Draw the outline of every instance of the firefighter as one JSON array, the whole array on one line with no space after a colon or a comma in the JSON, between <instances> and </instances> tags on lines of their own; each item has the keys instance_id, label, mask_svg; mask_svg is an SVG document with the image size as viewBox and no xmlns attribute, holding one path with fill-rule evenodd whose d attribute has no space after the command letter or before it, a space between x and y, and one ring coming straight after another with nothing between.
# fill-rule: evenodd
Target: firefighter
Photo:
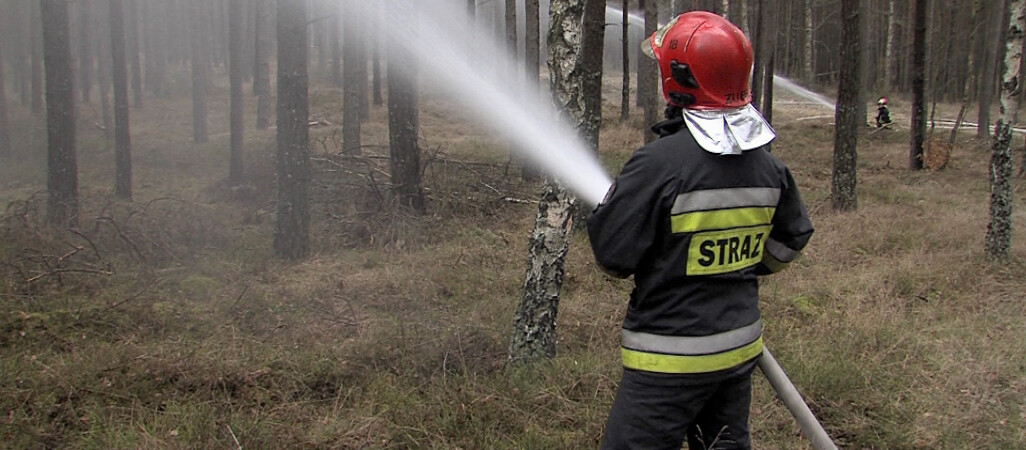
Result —
<instances>
[{"instance_id":1,"label":"firefighter","mask_svg":"<svg viewBox=\"0 0 1026 450\"><path fill-rule=\"evenodd\" d=\"M876 124L878 128L892 123L887 104L887 100L885 97L881 97L878 101L877 105L878 111L876 118Z\"/></svg>"},{"instance_id":2,"label":"firefighter","mask_svg":"<svg viewBox=\"0 0 1026 450\"><path fill-rule=\"evenodd\" d=\"M814 232L794 179L786 166L763 147L776 137L773 129L750 103L749 79L753 58L750 42L736 26L714 14L696 11L679 15L647 40L645 51L657 60L665 99L667 120L651 127L661 137L633 153L603 199L588 219L587 228L597 263L612 276L635 279L622 329L621 346L623 373L605 428L601 449L680 449L686 439L691 449L750 448L748 426L752 374L763 348L757 277L777 272L795 260Z\"/></svg>"}]
</instances>

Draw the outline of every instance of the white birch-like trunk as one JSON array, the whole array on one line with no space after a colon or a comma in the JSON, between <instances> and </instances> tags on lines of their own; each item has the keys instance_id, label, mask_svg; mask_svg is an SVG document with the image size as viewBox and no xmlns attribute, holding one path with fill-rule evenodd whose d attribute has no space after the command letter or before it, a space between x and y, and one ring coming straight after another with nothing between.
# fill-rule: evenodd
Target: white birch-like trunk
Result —
<instances>
[{"instance_id":1,"label":"white birch-like trunk","mask_svg":"<svg viewBox=\"0 0 1026 450\"><path fill-rule=\"evenodd\" d=\"M990 170L991 197L990 202L990 220L986 236L986 253L991 260L1002 261L1008 260L1011 243L1013 194L1011 187L1012 168L1013 164L1011 151L1012 129L1019 104L1020 65L1022 57L1023 33L1026 27L1026 0L1012 0L1010 7L1010 21L1005 46L1005 67L1001 85L1000 110L1001 115L995 129Z\"/></svg>"},{"instance_id":2,"label":"white birch-like trunk","mask_svg":"<svg viewBox=\"0 0 1026 450\"><path fill-rule=\"evenodd\" d=\"M543 188L535 224L530 237L528 263L521 301L514 315L513 334L508 353L511 362L524 362L555 356L556 320L564 272L564 267L576 202L576 197L550 177ZM583 76L580 59L584 4L585 0L553 0L550 5L549 57L550 83L553 102L569 118L569 123L580 131L585 125L585 104L583 96Z\"/></svg>"}]
</instances>

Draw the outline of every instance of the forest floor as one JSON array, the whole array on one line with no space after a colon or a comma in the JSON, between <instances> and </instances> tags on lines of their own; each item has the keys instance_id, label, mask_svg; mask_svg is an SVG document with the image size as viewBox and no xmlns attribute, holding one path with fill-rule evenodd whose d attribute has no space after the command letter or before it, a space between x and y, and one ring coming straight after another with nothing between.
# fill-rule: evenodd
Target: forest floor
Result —
<instances>
[{"instance_id":1,"label":"forest floor","mask_svg":"<svg viewBox=\"0 0 1026 450\"><path fill-rule=\"evenodd\" d=\"M113 151L98 127L95 107L82 107L79 140L81 227L56 231L45 226L45 121L15 105L12 117L18 159L0 170L0 400L0 446L12 448L277 448L596 449L620 374L618 338L631 281L611 279L594 266L585 233L573 236L558 317L558 357L544 363L515 369L505 365L513 312L519 300L539 184L522 182L504 143L435 96L423 98L420 117L429 215L414 217L394 212L387 197L387 131L384 107L372 108L361 155L339 154L340 91L320 88L312 92L314 169L311 257L293 265L274 260L271 248L274 220L274 132L247 129L246 180L241 186L227 186L228 134L215 134L207 144L192 144L188 99L154 100L133 113L135 201L113 200ZM988 221L988 142L971 139L976 130L963 130L944 170L909 172L906 103L892 97L893 129L860 132L858 211L838 214L830 207L834 111L777 93L774 153L790 165L817 230L804 256L788 270L761 283L767 343L839 447L849 449L1005 449L1026 447L1026 240L1023 208L1015 209L1012 261L993 264L982 254ZM811 449L763 377L756 375L751 421L754 449ZM618 94L608 91L600 155L613 174L642 140L640 114L618 124ZM225 105L211 103L210 130L228 130ZM1021 181L1015 182L1016 202L1023 200ZM951 104L939 114L954 116Z\"/></svg>"}]
</instances>

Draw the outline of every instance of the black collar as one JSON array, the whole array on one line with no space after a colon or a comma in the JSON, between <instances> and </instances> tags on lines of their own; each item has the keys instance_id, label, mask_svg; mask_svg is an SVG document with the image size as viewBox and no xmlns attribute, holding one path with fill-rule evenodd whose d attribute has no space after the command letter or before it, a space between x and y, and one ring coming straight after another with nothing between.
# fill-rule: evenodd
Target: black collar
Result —
<instances>
[{"instance_id":1,"label":"black collar","mask_svg":"<svg viewBox=\"0 0 1026 450\"><path fill-rule=\"evenodd\" d=\"M684 125L684 120L682 116L667 120L655 124L650 127L651 131L661 137L665 137L677 133Z\"/></svg>"}]
</instances>

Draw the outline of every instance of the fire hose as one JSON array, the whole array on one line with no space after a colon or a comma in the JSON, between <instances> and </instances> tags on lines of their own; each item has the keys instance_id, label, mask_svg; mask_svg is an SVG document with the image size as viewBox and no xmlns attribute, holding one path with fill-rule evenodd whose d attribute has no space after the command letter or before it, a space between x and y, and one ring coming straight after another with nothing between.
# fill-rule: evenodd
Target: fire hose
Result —
<instances>
[{"instance_id":1,"label":"fire hose","mask_svg":"<svg viewBox=\"0 0 1026 450\"><path fill-rule=\"evenodd\" d=\"M794 417L801 430L811 441L815 450L837 450L836 446L811 411L774 357L768 349L764 347L762 356L757 364L778 396Z\"/></svg>"}]
</instances>

